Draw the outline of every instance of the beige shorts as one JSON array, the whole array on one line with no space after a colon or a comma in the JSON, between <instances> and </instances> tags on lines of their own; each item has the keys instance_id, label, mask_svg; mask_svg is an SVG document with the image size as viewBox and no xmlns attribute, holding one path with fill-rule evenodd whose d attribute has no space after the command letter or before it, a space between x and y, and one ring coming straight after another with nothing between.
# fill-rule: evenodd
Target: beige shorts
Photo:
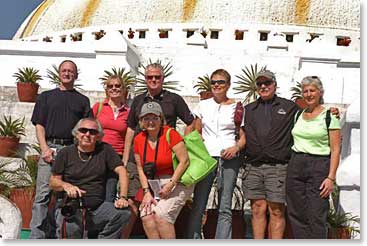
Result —
<instances>
[{"instance_id":1,"label":"beige shorts","mask_svg":"<svg viewBox=\"0 0 367 246\"><path fill-rule=\"evenodd\" d=\"M167 221L172 224L174 224L182 208L185 204L187 200L191 197L194 189L194 185L190 186L185 186L179 182L171 192L168 197L164 199L160 199L157 204L158 205L151 204L150 210L153 212L147 212L145 209L139 208L140 214L140 218L150 214L154 213ZM166 176L163 178L159 178L160 182L162 186L170 181L171 176Z\"/></svg>"}]
</instances>

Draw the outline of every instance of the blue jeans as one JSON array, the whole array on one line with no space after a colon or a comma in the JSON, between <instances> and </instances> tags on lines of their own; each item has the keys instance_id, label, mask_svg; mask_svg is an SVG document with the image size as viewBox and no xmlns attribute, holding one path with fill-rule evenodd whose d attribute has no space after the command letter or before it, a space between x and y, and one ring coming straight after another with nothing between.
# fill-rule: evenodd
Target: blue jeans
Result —
<instances>
[{"instance_id":1,"label":"blue jeans","mask_svg":"<svg viewBox=\"0 0 367 246\"><path fill-rule=\"evenodd\" d=\"M189 218L188 227L186 238L193 239L201 239L201 228L202 218L205 212L209 195L211 190L212 185L216 176L217 172L222 174L218 179L218 193L219 209L218 222L216 230L216 238L232 238L232 214L231 210L232 202L232 197L238 174L241 164L238 158L234 158L230 160L224 160L218 157L214 157L218 160L218 170L211 173L204 179L195 185L192 209Z\"/></svg>"},{"instance_id":2,"label":"blue jeans","mask_svg":"<svg viewBox=\"0 0 367 246\"><path fill-rule=\"evenodd\" d=\"M234 158L230 160L219 159L218 173L222 173L222 178L218 178L218 187L220 187L218 190L218 208L219 206L218 215L218 221L216 229L215 239L232 239L232 198L238 175L241 164L238 158Z\"/></svg>"},{"instance_id":3,"label":"blue jeans","mask_svg":"<svg viewBox=\"0 0 367 246\"><path fill-rule=\"evenodd\" d=\"M122 229L126 226L129 221L131 213L128 208L122 209L116 209L113 203L104 201L96 210L86 212L86 218L84 218L86 222L85 227L86 225L85 231L83 231L83 227L82 210L78 209L74 215L69 217L65 219L66 235L62 235L66 238L73 239L81 239L85 232L88 237L103 239L116 239L120 238ZM63 224L64 217L61 213L61 209L60 208L56 210L57 229L56 232L58 238L62 237L61 236L61 232Z\"/></svg>"},{"instance_id":4,"label":"blue jeans","mask_svg":"<svg viewBox=\"0 0 367 246\"><path fill-rule=\"evenodd\" d=\"M30 236L31 239L41 239L53 237L53 235L48 235L51 230L51 226L48 221L48 206L50 201L50 197L51 191L49 185L49 181L51 174L51 164L46 162L41 158L39 159L38 166L35 198L32 209L32 218L30 223L30 227L31 231ZM56 148L57 152L66 146L47 143L50 148ZM51 215L52 219L54 219L53 215Z\"/></svg>"}]
</instances>

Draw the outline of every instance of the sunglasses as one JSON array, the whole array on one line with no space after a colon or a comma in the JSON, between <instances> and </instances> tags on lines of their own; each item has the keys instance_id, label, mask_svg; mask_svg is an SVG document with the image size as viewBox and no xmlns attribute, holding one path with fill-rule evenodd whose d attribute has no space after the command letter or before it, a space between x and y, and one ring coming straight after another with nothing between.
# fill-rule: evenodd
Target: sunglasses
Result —
<instances>
[{"instance_id":1,"label":"sunglasses","mask_svg":"<svg viewBox=\"0 0 367 246\"><path fill-rule=\"evenodd\" d=\"M220 85L222 85L226 84L226 81L224 80L212 80L210 81L211 85L215 85L216 83Z\"/></svg>"},{"instance_id":2,"label":"sunglasses","mask_svg":"<svg viewBox=\"0 0 367 246\"><path fill-rule=\"evenodd\" d=\"M122 85L120 84L110 84L106 86L107 89L111 89L116 88L118 89L122 87Z\"/></svg>"},{"instance_id":3,"label":"sunglasses","mask_svg":"<svg viewBox=\"0 0 367 246\"><path fill-rule=\"evenodd\" d=\"M162 76L160 75L148 75L145 77L149 80L151 80L155 78L156 80L160 80Z\"/></svg>"},{"instance_id":4,"label":"sunglasses","mask_svg":"<svg viewBox=\"0 0 367 246\"><path fill-rule=\"evenodd\" d=\"M155 121L159 121L160 119L161 118L157 116L155 117L145 117L141 119L145 122Z\"/></svg>"},{"instance_id":5,"label":"sunglasses","mask_svg":"<svg viewBox=\"0 0 367 246\"><path fill-rule=\"evenodd\" d=\"M78 131L83 134L86 134L88 131L90 134L91 135L96 135L100 132L98 130L94 129L87 128L81 127L83 128L79 128Z\"/></svg>"},{"instance_id":6,"label":"sunglasses","mask_svg":"<svg viewBox=\"0 0 367 246\"><path fill-rule=\"evenodd\" d=\"M274 82L271 80L265 80L267 81L256 82L256 86L259 87L260 87L264 84L266 86L268 86L272 84Z\"/></svg>"}]
</instances>

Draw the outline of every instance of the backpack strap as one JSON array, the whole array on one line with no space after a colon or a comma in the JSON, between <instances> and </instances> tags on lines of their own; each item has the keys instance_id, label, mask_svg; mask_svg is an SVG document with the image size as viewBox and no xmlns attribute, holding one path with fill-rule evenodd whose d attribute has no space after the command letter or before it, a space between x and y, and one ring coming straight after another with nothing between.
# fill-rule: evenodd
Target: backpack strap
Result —
<instances>
[{"instance_id":1,"label":"backpack strap","mask_svg":"<svg viewBox=\"0 0 367 246\"><path fill-rule=\"evenodd\" d=\"M296 113L294 121L294 126L298 120L298 119L302 113L304 111L302 110L298 110Z\"/></svg>"},{"instance_id":2,"label":"backpack strap","mask_svg":"<svg viewBox=\"0 0 367 246\"><path fill-rule=\"evenodd\" d=\"M103 104L102 102L97 102L99 103L97 113L95 117L96 119L101 111Z\"/></svg>"},{"instance_id":3,"label":"backpack strap","mask_svg":"<svg viewBox=\"0 0 367 246\"><path fill-rule=\"evenodd\" d=\"M169 145L170 145L170 132L172 128L169 128L166 133L166 139Z\"/></svg>"},{"instance_id":4,"label":"backpack strap","mask_svg":"<svg viewBox=\"0 0 367 246\"><path fill-rule=\"evenodd\" d=\"M327 128L328 130L331 122L331 113L329 109L326 111L326 116L325 120Z\"/></svg>"}]
</instances>

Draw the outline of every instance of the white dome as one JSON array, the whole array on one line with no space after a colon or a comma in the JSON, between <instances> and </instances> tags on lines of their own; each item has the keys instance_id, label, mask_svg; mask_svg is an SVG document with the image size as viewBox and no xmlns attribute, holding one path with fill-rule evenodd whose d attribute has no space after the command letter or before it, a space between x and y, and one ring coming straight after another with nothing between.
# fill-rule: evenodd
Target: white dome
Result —
<instances>
[{"instance_id":1,"label":"white dome","mask_svg":"<svg viewBox=\"0 0 367 246\"><path fill-rule=\"evenodd\" d=\"M206 24L225 23L276 24L297 25L319 27L337 28L358 30L360 26L360 1L356 0L259 0L243 0L239 1L223 0L140 0L64 0L60 1L52 0L44 0L28 17L20 27L14 38L21 38L35 35L46 34L71 29L92 26L99 26L132 23L200 23Z\"/></svg>"}]
</instances>

